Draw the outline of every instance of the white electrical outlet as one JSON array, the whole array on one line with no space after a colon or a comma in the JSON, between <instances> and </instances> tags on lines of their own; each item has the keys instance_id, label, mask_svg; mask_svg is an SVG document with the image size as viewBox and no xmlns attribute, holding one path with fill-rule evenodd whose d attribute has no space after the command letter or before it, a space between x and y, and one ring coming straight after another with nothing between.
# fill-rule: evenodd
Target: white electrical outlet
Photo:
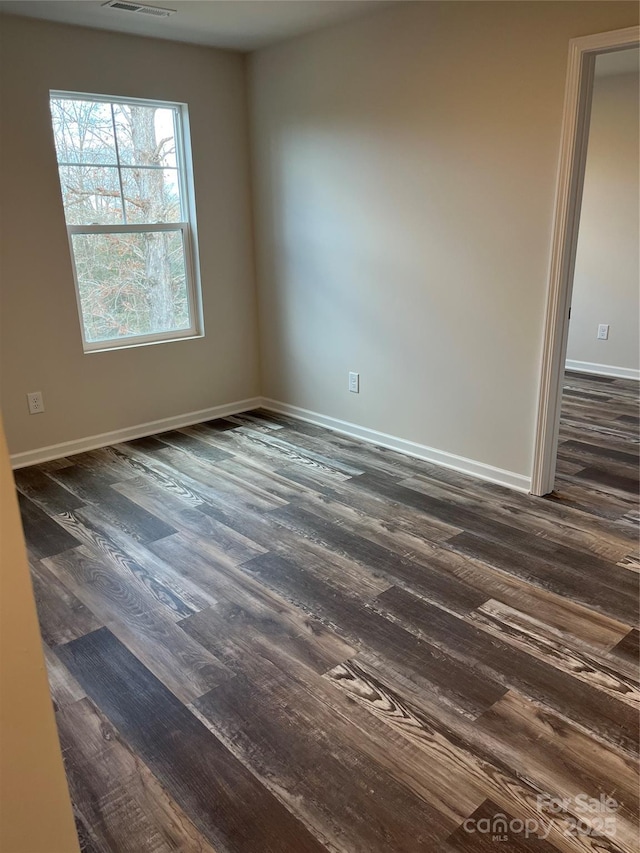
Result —
<instances>
[{"instance_id":1,"label":"white electrical outlet","mask_svg":"<svg viewBox=\"0 0 640 853\"><path fill-rule=\"evenodd\" d=\"M349 392L354 393L359 393L359 373L355 372L349 372L349 379L348 388Z\"/></svg>"},{"instance_id":2,"label":"white electrical outlet","mask_svg":"<svg viewBox=\"0 0 640 853\"><path fill-rule=\"evenodd\" d=\"M44 412L43 396L41 391L37 391L35 392L31 392L27 394L28 405L30 414L36 414Z\"/></svg>"},{"instance_id":3,"label":"white electrical outlet","mask_svg":"<svg viewBox=\"0 0 640 853\"><path fill-rule=\"evenodd\" d=\"M609 324L598 324L597 340L607 340L609 335Z\"/></svg>"}]
</instances>

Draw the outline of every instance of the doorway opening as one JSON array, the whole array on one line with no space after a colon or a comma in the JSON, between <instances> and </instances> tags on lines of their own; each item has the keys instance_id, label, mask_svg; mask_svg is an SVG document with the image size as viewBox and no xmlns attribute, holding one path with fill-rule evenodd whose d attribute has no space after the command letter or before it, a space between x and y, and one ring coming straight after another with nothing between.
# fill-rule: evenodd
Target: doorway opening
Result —
<instances>
[{"instance_id":1,"label":"doorway opening","mask_svg":"<svg viewBox=\"0 0 640 853\"><path fill-rule=\"evenodd\" d=\"M570 309L578 244L578 237L587 155L587 148L597 59L601 56L620 53L640 46L640 27L631 28L574 39L570 42L555 215L546 314L531 493L542 496L553 492L556 473L558 444L568 342Z\"/></svg>"}]
</instances>

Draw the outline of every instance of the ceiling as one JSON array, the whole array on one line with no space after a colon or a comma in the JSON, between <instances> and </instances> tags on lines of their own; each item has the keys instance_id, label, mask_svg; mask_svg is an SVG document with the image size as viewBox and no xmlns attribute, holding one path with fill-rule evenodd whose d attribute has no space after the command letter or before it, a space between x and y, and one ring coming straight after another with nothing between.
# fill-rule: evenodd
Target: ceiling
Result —
<instances>
[{"instance_id":1,"label":"ceiling","mask_svg":"<svg viewBox=\"0 0 640 853\"><path fill-rule=\"evenodd\" d=\"M70 24L144 36L245 51L257 49L278 41L358 16L400 0L147 0L130 0L161 8L173 9L177 13L164 19L123 11L104 6L105 0L0 0L0 12ZM638 72L640 53L636 48L599 55L596 62L596 77Z\"/></svg>"},{"instance_id":2,"label":"ceiling","mask_svg":"<svg viewBox=\"0 0 640 853\"><path fill-rule=\"evenodd\" d=\"M636 48L628 48L626 49L596 56L595 71L595 77L601 77L627 73L639 73L640 49Z\"/></svg>"},{"instance_id":3,"label":"ceiling","mask_svg":"<svg viewBox=\"0 0 640 853\"><path fill-rule=\"evenodd\" d=\"M105 0L22 0L10 2L0 2L0 12L152 37L241 50L253 50L281 40L359 15L388 4L390 0L257 0L158 0L148 0L148 5L176 10L176 14L166 18L158 18L102 6Z\"/></svg>"}]
</instances>

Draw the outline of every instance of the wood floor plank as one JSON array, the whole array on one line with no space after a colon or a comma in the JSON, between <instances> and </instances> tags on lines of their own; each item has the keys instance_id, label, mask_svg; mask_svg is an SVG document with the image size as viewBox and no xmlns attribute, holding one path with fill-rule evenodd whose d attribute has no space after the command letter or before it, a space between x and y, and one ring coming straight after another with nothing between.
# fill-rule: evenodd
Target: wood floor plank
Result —
<instances>
[{"instance_id":1,"label":"wood floor plank","mask_svg":"<svg viewBox=\"0 0 640 853\"><path fill-rule=\"evenodd\" d=\"M113 487L135 502L153 512L159 512L164 507L165 516L177 530L186 535L192 535L208 542L212 552L216 550L222 558L228 558L236 562L242 562L266 551L264 547L241 533L218 520L219 512L202 500L196 508L175 495L172 490L167 490L157 481L139 477ZM226 518L224 514L220 517Z\"/></svg>"},{"instance_id":2,"label":"wood floor plank","mask_svg":"<svg viewBox=\"0 0 640 853\"><path fill-rule=\"evenodd\" d=\"M102 562L106 571L119 579L126 589L132 588L134 594L154 605L158 605L171 619L175 621L196 611L201 605L202 597L190 596L183 584L175 583L173 577L163 578L161 565L155 566L149 571L133 557L145 552L128 543L136 541L127 539L123 549L118 545L119 536L110 522L110 516L105 519L92 513L89 508L56 516L57 521L77 538L84 548L90 552L96 560ZM190 599L195 599L195 605Z\"/></svg>"},{"instance_id":3,"label":"wood floor plank","mask_svg":"<svg viewBox=\"0 0 640 853\"><path fill-rule=\"evenodd\" d=\"M583 422L579 415L571 420L561 419L560 426L560 439L582 441L597 446L614 449L624 452L635 452L638 447L635 434L625 425L620 429L599 429L596 424Z\"/></svg>"},{"instance_id":4,"label":"wood floor plank","mask_svg":"<svg viewBox=\"0 0 640 853\"><path fill-rule=\"evenodd\" d=\"M569 475L557 474L554 491L546 498L551 502L557 503L563 507L569 507L591 515L612 521L620 520L629 512L635 509L636 503L632 499L624 500L617 496L610 493L592 488L586 483L577 481Z\"/></svg>"},{"instance_id":5,"label":"wood floor plank","mask_svg":"<svg viewBox=\"0 0 640 853\"><path fill-rule=\"evenodd\" d=\"M297 661L317 672L321 673L355 654L356 649L307 613L293 606L285 599L266 589L232 565L219 565L215 577L211 578L210 563L191 550L176 537L171 537L166 543L169 549L166 553L176 560L188 562L203 584L211 584L218 599L217 603L207 610L181 621L180 627L202 644L202 631L206 628L207 643L203 645L227 664L233 664L235 659L229 652L229 641L233 635L249 657L257 647L262 655L270 659L283 657L284 661Z\"/></svg>"},{"instance_id":6,"label":"wood floor plank","mask_svg":"<svg viewBox=\"0 0 640 853\"><path fill-rule=\"evenodd\" d=\"M299 689L303 689L314 699L322 702L332 730L337 727L350 747L384 769L387 774L439 812L445 823L456 825L477 806L484 796L482 790L473 784L465 770L439 761L438 751L417 750L411 737L405 737L403 732L386 724L387 720L369 712L370 706L361 707L348 692L341 689L333 679L316 674L304 661L282 658L263 657L263 646L253 645L253 654L247 655L246 645L234 633L230 653L236 655L236 667L253 682L262 683L270 664L278 666L281 674L286 676L285 689L292 690L292 703ZM196 627L201 642L208 647L211 640L216 647L218 636L211 623L201 620ZM295 773L295 762L291 762L289 773Z\"/></svg>"},{"instance_id":7,"label":"wood floor plank","mask_svg":"<svg viewBox=\"0 0 640 853\"><path fill-rule=\"evenodd\" d=\"M85 697L85 692L71 675L52 649L43 642L43 648L51 696L56 711Z\"/></svg>"},{"instance_id":8,"label":"wood floor plank","mask_svg":"<svg viewBox=\"0 0 640 853\"><path fill-rule=\"evenodd\" d=\"M197 426L204 426L208 431L219 432L223 432L235 428L236 424L224 418L215 418L201 423Z\"/></svg>"},{"instance_id":9,"label":"wood floor plank","mask_svg":"<svg viewBox=\"0 0 640 853\"><path fill-rule=\"evenodd\" d=\"M87 503L100 505L102 511L116 524L120 526L140 541L147 542L172 534L176 530L159 518L149 513L111 488L112 482L111 478L100 473L91 471L79 466L70 466L54 473L55 479Z\"/></svg>"},{"instance_id":10,"label":"wood floor plank","mask_svg":"<svg viewBox=\"0 0 640 853\"><path fill-rule=\"evenodd\" d=\"M326 848L269 792L258 781L236 757L190 712L105 628L60 648L59 652L64 662L104 714L142 758L161 784L208 841L231 853L318 853Z\"/></svg>"},{"instance_id":11,"label":"wood floor plank","mask_svg":"<svg viewBox=\"0 0 640 853\"><path fill-rule=\"evenodd\" d=\"M391 660L402 670L410 670L414 679L419 679L426 691L433 691L460 711L473 717L492 704L505 690L489 678L478 678L466 668L459 665L454 658L413 636L399 625L388 620L353 600L347 600L338 590L305 573L300 565L273 555L267 554L246 563L241 568L256 575L283 595L336 627L341 635L351 641L367 647Z\"/></svg>"},{"instance_id":12,"label":"wood floor plank","mask_svg":"<svg viewBox=\"0 0 640 853\"><path fill-rule=\"evenodd\" d=\"M357 476L363 473L362 467L346 463L338 458L333 453L327 454L306 448L302 449L300 441L291 442L280 434L275 433L259 433L251 426L242 426L234 432L234 436L241 436L253 444L258 443L263 446L275 449L286 455L289 459L293 458L297 461L299 456L307 464L311 463L327 469L337 471L350 477Z\"/></svg>"},{"instance_id":13,"label":"wood floor plank","mask_svg":"<svg viewBox=\"0 0 640 853\"><path fill-rule=\"evenodd\" d=\"M148 768L123 740L116 729L89 699L85 698L57 713L57 723L72 795L94 835L106 849L126 853L138 853L141 849L157 851L197 851L201 853L217 853L205 839Z\"/></svg>"},{"instance_id":14,"label":"wood floor plank","mask_svg":"<svg viewBox=\"0 0 640 853\"><path fill-rule=\"evenodd\" d=\"M575 798L582 794L596 800L603 796L614 798L618 804L619 836L626 839L626 846L632 850L638 818L637 763L624 754L608 749L553 712L534 706L517 693L510 691L477 721L478 737L485 743L497 743L497 757L507 766L514 768L525 767L547 792L562 791L565 797Z\"/></svg>"},{"instance_id":15,"label":"wood floor plank","mask_svg":"<svg viewBox=\"0 0 640 853\"><path fill-rule=\"evenodd\" d=\"M231 459L222 462L217 466L228 473L232 474L239 480L245 482L254 482L267 492L275 495L288 503L292 500L296 502L304 495L311 496L321 494L327 483L336 482L331 478L326 478L323 474L315 472L311 477L307 475L308 482L305 486L301 480L290 476L291 468L284 468L276 469L253 457L248 458L235 456Z\"/></svg>"},{"instance_id":16,"label":"wood floor plank","mask_svg":"<svg viewBox=\"0 0 640 853\"><path fill-rule=\"evenodd\" d=\"M639 481L638 476L622 475L618 473L612 473L610 468L592 465L582 470L576 474L577 478L586 480L596 484L600 488L605 488L617 492L637 496L639 488Z\"/></svg>"},{"instance_id":17,"label":"wood floor plank","mask_svg":"<svg viewBox=\"0 0 640 853\"><path fill-rule=\"evenodd\" d=\"M226 419L234 424L245 425L252 425L257 429L264 431L276 431L282 429L282 426L262 417L254 412L250 413L244 413L238 415L232 416Z\"/></svg>"},{"instance_id":18,"label":"wood floor plank","mask_svg":"<svg viewBox=\"0 0 640 853\"><path fill-rule=\"evenodd\" d=\"M376 473L395 479L400 479L420 473L428 476L435 472L442 473L445 469L420 459L411 457L378 445L370 444L312 424L271 412L267 411L263 415L271 421L282 425L285 431L282 435L290 441L307 448L319 450L326 456L340 460L363 472ZM461 475L470 484L475 482L474 478ZM447 477L454 472L448 471L441 476Z\"/></svg>"},{"instance_id":19,"label":"wood floor plank","mask_svg":"<svg viewBox=\"0 0 640 853\"><path fill-rule=\"evenodd\" d=\"M220 469L215 469L199 464L198 460L171 448L168 448L154 455L154 462L157 458L186 477L186 482L191 484L203 493L206 499L212 501L216 504L232 505L251 511L265 511L284 505L284 501L266 492L253 484L247 489L231 475L226 474Z\"/></svg>"},{"instance_id":20,"label":"wood floor plank","mask_svg":"<svg viewBox=\"0 0 640 853\"><path fill-rule=\"evenodd\" d=\"M133 475L131 469L111 454L108 448L98 448L98 449L75 455L72 458L73 466L79 466L86 470L89 474L100 474L100 482L104 485L117 483L127 479Z\"/></svg>"},{"instance_id":21,"label":"wood floor plank","mask_svg":"<svg viewBox=\"0 0 640 853\"><path fill-rule=\"evenodd\" d=\"M566 396L563 402L561 420L572 425L584 425L591 431L606 436L614 436L618 435L629 436L633 444L633 435L628 426L616 420L615 415L622 413L629 413L636 410L631 398L617 397L620 401L618 405L613 406L606 399L595 401L587 400L583 398ZM603 407L607 407L611 415L610 419L605 419L602 415Z\"/></svg>"},{"instance_id":22,"label":"wood floor plank","mask_svg":"<svg viewBox=\"0 0 640 853\"><path fill-rule=\"evenodd\" d=\"M349 693L336 688L335 682L318 674L327 667L317 665L317 658L301 652L298 644L294 649L287 643L271 643L255 631L246 631L244 626L225 619L224 612L191 617L182 624L202 645L219 655L224 646L225 662L239 674L254 683L261 683L275 665L286 677L294 694L301 688L323 704L330 715L333 727L339 724L344 737L357 749L381 767L398 782L437 809L447 821L457 824L479 804L485 794L471 783L465 772L460 772L450 764L441 767L434 754L415 750L413 742L378 718L354 703ZM289 772L294 773L296 768L293 762ZM207 726L212 723L204 717ZM287 700L287 706L295 699Z\"/></svg>"},{"instance_id":23,"label":"wood floor plank","mask_svg":"<svg viewBox=\"0 0 640 853\"><path fill-rule=\"evenodd\" d=\"M559 672L552 666L512 645L507 645L468 621L445 611L399 588L392 588L379 596L377 602L400 621L402 625L412 630L467 667L502 685L505 690L516 689L538 704L546 705L577 723L611 745L638 754L639 736L636 724L638 717L632 708L614 699L607 693L570 675Z\"/></svg>"},{"instance_id":24,"label":"wood floor plank","mask_svg":"<svg viewBox=\"0 0 640 853\"><path fill-rule=\"evenodd\" d=\"M293 503L326 517L349 519L349 509L353 520L355 512L363 527L366 522L383 522L397 532L401 531L409 535L434 542L444 541L462 529L428 517L412 508L358 488L358 479L356 478L337 483L325 483L317 487L311 482L307 473L303 474L287 469L285 475L301 486ZM335 507L335 515L330 514ZM412 550L413 545L406 550Z\"/></svg>"},{"instance_id":25,"label":"wood floor plank","mask_svg":"<svg viewBox=\"0 0 640 853\"><path fill-rule=\"evenodd\" d=\"M471 614L473 621L487 631L503 641L552 666L640 710L640 689L637 676L630 667L626 673L612 667L605 657L590 650L567 646L561 639L544 630L544 626L513 609L494 601L488 601Z\"/></svg>"},{"instance_id":26,"label":"wood floor plank","mask_svg":"<svg viewBox=\"0 0 640 853\"><path fill-rule=\"evenodd\" d=\"M30 572L42 638L47 645L53 646L70 641L103 626L95 614L66 587L58 579L42 562L30 560Z\"/></svg>"},{"instance_id":27,"label":"wood floor plank","mask_svg":"<svg viewBox=\"0 0 640 853\"><path fill-rule=\"evenodd\" d=\"M564 475L573 476L583 469L584 464L571 461L567 457L560 453L559 453L556 460L556 476Z\"/></svg>"},{"instance_id":28,"label":"wood floor plank","mask_svg":"<svg viewBox=\"0 0 640 853\"><path fill-rule=\"evenodd\" d=\"M60 458L41 463L37 465L37 471L38 470L43 473L48 473L68 466L73 464L70 458L64 457L60 457ZM35 469L36 466L29 466Z\"/></svg>"},{"instance_id":29,"label":"wood floor plank","mask_svg":"<svg viewBox=\"0 0 640 853\"><path fill-rule=\"evenodd\" d=\"M335 467L329 467L321 464L303 454L284 452L266 443L252 442L245 436L236 434L237 424L229 422L230 430L223 431L212 429L210 424L201 424L188 428L190 434L217 447L233 454L235 459L249 459L253 462L268 470L276 470L282 468L290 468L301 471L313 478L317 477L327 482L338 482L350 479L350 474L342 472Z\"/></svg>"},{"instance_id":30,"label":"wood floor plank","mask_svg":"<svg viewBox=\"0 0 640 853\"><path fill-rule=\"evenodd\" d=\"M521 494L497 483L482 482L478 487L480 496L491 495L492 500L498 499L507 512L517 514L524 512L556 523L560 526L565 525L571 529L575 528L607 543L610 541L615 544L619 542L633 546L637 540L637 531L630 528L623 529L616 522L592 513L586 512L564 504L548 496L543 498ZM559 497L555 493L554 498Z\"/></svg>"},{"instance_id":31,"label":"wood floor plank","mask_svg":"<svg viewBox=\"0 0 640 853\"><path fill-rule=\"evenodd\" d=\"M80 544L78 540L61 526L49 515L24 495L18 492L18 499L24 533L29 551L35 559L42 559L63 552Z\"/></svg>"},{"instance_id":32,"label":"wood floor plank","mask_svg":"<svg viewBox=\"0 0 640 853\"><path fill-rule=\"evenodd\" d=\"M640 632L634 628L611 650L610 655L613 659L623 662L633 669L637 675L640 662Z\"/></svg>"},{"instance_id":33,"label":"wood floor plank","mask_svg":"<svg viewBox=\"0 0 640 853\"><path fill-rule=\"evenodd\" d=\"M613 618L632 624L636 623L638 615L637 603L638 591L637 579L614 564L604 563L597 572L589 573L579 571L577 563L565 567L556 560L527 555L506 545L467 532L451 538L447 544L451 548L487 563L510 574L516 574L528 582L549 589L553 588L570 598Z\"/></svg>"},{"instance_id":34,"label":"wood floor plank","mask_svg":"<svg viewBox=\"0 0 640 853\"><path fill-rule=\"evenodd\" d=\"M276 434L261 432L251 428L241 426L231 432L224 435L223 440L229 447L233 447L247 455L258 453L264 458L271 458L275 467L293 463L307 468L320 470L326 474L341 479L361 474L362 469L344 463L332 456L326 456L303 447L298 443L294 443L284 440Z\"/></svg>"},{"instance_id":35,"label":"wood floor plank","mask_svg":"<svg viewBox=\"0 0 640 853\"><path fill-rule=\"evenodd\" d=\"M204 498L198 507L192 506L163 487L159 483L155 483L144 476L140 476L116 485L114 489L127 496L131 500L153 513L164 511L164 515L177 530L190 532L215 539L221 536L223 532L211 513L210 509Z\"/></svg>"},{"instance_id":36,"label":"wood floor plank","mask_svg":"<svg viewBox=\"0 0 640 853\"><path fill-rule=\"evenodd\" d=\"M364 599L375 597L380 592L391 584L372 568L348 557L335 549L326 547L317 537L309 536L302 537L281 524L272 512L260 514L246 512L240 515L220 507L212 508L202 507L223 524L259 546L262 553L270 552L286 557L296 555L304 560L305 569L322 577L327 577L348 595L356 594ZM193 543L210 551L211 543L200 538Z\"/></svg>"},{"instance_id":37,"label":"wood floor plank","mask_svg":"<svg viewBox=\"0 0 640 853\"><path fill-rule=\"evenodd\" d=\"M426 560L413 570L410 577L404 578L404 567L401 561L394 561L392 569L394 579L406 588L415 590L425 597L457 612L465 612L479 602L494 598L532 615L540 615L552 629L564 631L591 645L607 650L617 643L630 629L628 623L608 617L546 589L531 585L516 575L510 574L450 549L444 542L442 546L434 545ZM446 576L459 580L460 587L446 583Z\"/></svg>"},{"instance_id":38,"label":"wood floor plank","mask_svg":"<svg viewBox=\"0 0 640 853\"><path fill-rule=\"evenodd\" d=\"M595 555L580 553L565 545L542 538L534 533L518 529L490 517L490 507L488 512L479 506L470 510L463 500L455 501L454 494L450 493L445 497L441 490L432 487L430 491L438 493L437 497L431 493L417 492L406 485L372 482L362 477L359 481L398 500L420 508L424 513L456 525L465 531L458 536L467 536L472 534L510 548L517 553L526 554L528 558L553 559L567 571L572 568L583 570L587 567L592 568L594 573L604 574L604 561ZM413 480L414 486L421 481Z\"/></svg>"},{"instance_id":39,"label":"wood floor plank","mask_svg":"<svg viewBox=\"0 0 640 853\"><path fill-rule=\"evenodd\" d=\"M152 452L165 449L166 445L160 438L162 432L156 435L158 436L148 436L130 440L122 444L122 446L136 449L146 452ZM111 454L113 449L114 448L107 448L107 452Z\"/></svg>"},{"instance_id":40,"label":"wood floor plank","mask_svg":"<svg viewBox=\"0 0 640 853\"><path fill-rule=\"evenodd\" d=\"M455 779L462 770L469 784L495 799L502 811L512 811L521 820L535 820L541 824L560 851L594 851L588 839L567 837L564 831L565 827L545 818L538 808L540 789L532 783L527 773L513 773L489 747L476 737L466 739L457 732L448 731L436 721L418 705L402 699L394 689L389 687L380 673L358 661L351 661L337 667L326 676L349 694L359 704L411 740L415 748L429 755L434 766L439 765ZM605 840L604 846L597 849L618 850ZM474 729L466 723L466 733Z\"/></svg>"},{"instance_id":41,"label":"wood floor plank","mask_svg":"<svg viewBox=\"0 0 640 853\"><path fill-rule=\"evenodd\" d=\"M160 461L154 465L152 461L154 455L152 451L141 451L139 445L134 441L106 448L108 453L135 473L147 477L150 482L159 486L169 494L176 497L188 506L199 507L205 503L205 498L197 491L186 485L183 478ZM164 450L166 445L154 439L146 439L156 441L159 450Z\"/></svg>"},{"instance_id":42,"label":"wood floor plank","mask_svg":"<svg viewBox=\"0 0 640 853\"><path fill-rule=\"evenodd\" d=\"M306 691L295 685L280 671L265 665L260 681L239 678L225 690L223 685L195 702L196 707L239 758L255 772L265 785L273 785L290 809L321 838L335 849L363 853L383 853L389 850L401 852L433 850L446 836L449 823L441 814L393 780L358 748L357 739L349 738L344 722Z\"/></svg>"},{"instance_id":43,"label":"wood floor plank","mask_svg":"<svg viewBox=\"0 0 640 853\"><path fill-rule=\"evenodd\" d=\"M49 515L55 515L62 512L73 510L83 505L83 501L74 494L60 485L39 468L29 467L14 471L14 478L19 492L34 502Z\"/></svg>"},{"instance_id":44,"label":"wood floor plank","mask_svg":"<svg viewBox=\"0 0 640 853\"><path fill-rule=\"evenodd\" d=\"M584 423L595 430L605 435L629 434L629 427L625 424L617 421L616 414L636 412L637 408L632 397L625 394L615 393L615 405L610 397L608 401L604 395L597 401L590 400L580 397L567 395L563 402L562 413L561 417L565 420L574 423ZM606 406L610 418L603 418L603 410Z\"/></svg>"},{"instance_id":45,"label":"wood floor plank","mask_svg":"<svg viewBox=\"0 0 640 853\"><path fill-rule=\"evenodd\" d=\"M163 443L186 453L192 456L212 462L217 462L231 457L231 455L223 450L215 448L193 436L178 430L163 433L158 436L158 440Z\"/></svg>"},{"instance_id":46,"label":"wood floor plank","mask_svg":"<svg viewBox=\"0 0 640 853\"><path fill-rule=\"evenodd\" d=\"M442 548L425 543L423 550L427 557L417 568L387 553L385 558L374 563L379 571L383 564L392 577L419 591L426 597L458 611L465 606L475 606L474 602L496 597L508 603L518 602L518 606L534 612L542 611L555 627L571 625L572 629L589 642L607 647L615 644L628 630L626 623L619 622L580 607L565 598L551 595L525 583L517 584L515 576L494 572L491 567L446 549L446 542ZM440 575L444 574L458 578L462 586L441 588ZM303 517L309 526L310 516L298 514L298 520ZM343 537L343 524L335 535ZM291 508L285 508L281 513L291 513ZM279 511L270 515L275 518L281 515ZM408 576L406 571L408 566L412 569ZM343 521L338 515L335 521ZM356 541L352 536L350 542Z\"/></svg>"},{"instance_id":47,"label":"wood floor plank","mask_svg":"<svg viewBox=\"0 0 640 853\"><path fill-rule=\"evenodd\" d=\"M325 494L300 494L295 502L296 508L315 515L326 521L337 523L347 530L401 555L421 554L426 543L426 551L430 554L430 544L445 541L460 532L462 529L420 516L420 524L412 524L411 512L404 517L400 507L394 506L392 515L389 505L378 501L367 501L361 494L345 488L342 501ZM356 493L360 499L358 507L354 506Z\"/></svg>"},{"instance_id":48,"label":"wood floor plank","mask_svg":"<svg viewBox=\"0 0 640 853\"><path fill-rule=\"evenodd\" d=\"M638 452L622 451L573 439L569 439L561 442L558 448L563 452L570 455L574 458L583 458L589 461L598 461L607 460L618 462L623 464L636 466L638 462Z\"/></svg>"},{"instance_id":49,"label":"wood floor plank","mask_svg":"<svg viewBox=\"0 0 640 853\"><path fill-rule=\"evenodd\" d=\"M375 525L344 524L344 513L334 510L333 521L300 507L286 507L271 514L291 530L305 537L311 537L329 550L369 567L391 584L400 581L425 592L435 599L457 609L473 609L486 600L485 592L472 587L457 579L446 571L439 571L437 552L432 543L414 538L402 537L396 541ZM404 550L409 544L413 550Z\"/></svg>"},{"instance_id":50,"label":"wood floor plank","mask_svg":"<svg viewBox=\"0 0 640 853\"><path fill-rule=\"evenodd\" d=\"M47 560L46 565L75 595L89 607L134 654L184 702L189 702L231 675L223 664L188 637L135 583L135 579L128 579L123 574L116 576L112 567L107 567L90 551L83 546Z\"/></svg>"},{"instance_id":51,"label":"wood floor plank","mask_svg":"<svg viewBox=\"0 0 640 853\"><path fill-rule=\"evenodd\" d=\"M225 473L222 468L205 464L203 461L165 445L164 449L151 453L145 453L130 445L125 444L115 447L113 451L133 468L150 477L162 486L197 507L209 503L215 506L231 508L238 512L250 511L261 512L286 504L286 502L252 484L247 488L232 475Z\"/></svg>"},{"instance_id":52,"label":"wood floor plank","mask_svg":"<svg viewBox=\"0 0 640 853\"><path fill-rule=\"evenodd\" d=\"M571 524L568 518L560 519L551 517L540 510L548 507L546 503L535 504L527 509L521 504L515 504L511 496L503 502L499 500L482 502L482 518L507 524L530 535L549 541L561 546L568 546L575 554L568 554L571 560L579 559L580 553L615 562L628 547L628 539L613 531L608 535L602 530L595 532ZM448 486L444 488L439 484L422 477L415 477L401 481L401 485L430 496L439 498L469 510L478 512L477 493L462 490ZM545 550L547 555L553 553L553 545ZM488 490L483 490L486 498ZM468 524L465 529L471 529ZM479 486L478 493L482 493Z\"/></svg>"},{"instance_id":53,"label":"wood floor plank","mask_svg":"<svg viewBox=\"0 0 640 853\"><path fill-rule=\"evenodd\" d=\"M149 547L128 536L125 532L111 524L92 508L86 507L76 511L75 517L79 523L72 526L85 545L102 555L111 563L115 563L118 569L122 568L133 575L168 613L175 619L180 619L211 605L213 601L199 586L190 583L181 570L161 560Z\"/></svg>"}]
</instances>

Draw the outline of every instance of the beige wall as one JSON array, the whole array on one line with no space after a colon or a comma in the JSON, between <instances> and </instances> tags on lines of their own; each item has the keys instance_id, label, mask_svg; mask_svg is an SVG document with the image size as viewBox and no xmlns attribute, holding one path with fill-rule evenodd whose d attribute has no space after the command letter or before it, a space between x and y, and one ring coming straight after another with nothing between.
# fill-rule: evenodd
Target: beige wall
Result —
<instances>
[{"instance_id":1,"label":"beige wall","mask_svg":"<svg viewBox=\"0 0 640 853\"><path fill-rule=\"evenodd\" d=\"M75 853L79 850L48 685L36 612L14 486L2 425L0 420L0 850L4 853Z\"/></svg>"},{"instance_id":2,"label":"beige wall","mask_svg":"<svg viewBox=\"0 0 640 853\"><path fill-rule=\"evenodd\" d=\"M10 451L15 453L199 410L253 396L259 392L248 170L244 60L241 54L4 16L1 20L0 200L2 205L1 282L1 333L2 405ZM206 338L102 353L83 354L47 98L50 88L188 102L191 125ZM29 416L25 393L36 390L44 392L45 414Z\"/></svg>"},{"instance_id":3,"label":"beige wall","mask_svg":"<svg viewBox=\"0 0 640 853\"><path fill-rule=\"evenodd\" d=\"M252 55L250 68L263 388L266 396L528 476L531 470L548 266L569 38L636 24L638 11L636 3L596 2L446 3L405 3ZM347 392L347 371L361 372L361 394Z\"/></svg>"},{"instance_id":4,"label":"beige wall","mask_svg":"<svg viewBox=\"0 0 640 853\"><path fill-rule=\"evenodd\" d=\"M637 72L596 78L594 89L572 302L567 358L571 360L638 371L640 367L639 214L639 80ZM609 340L597 341L597 328L600 323L610 324Z\"/></svg>"}]
</instances>

